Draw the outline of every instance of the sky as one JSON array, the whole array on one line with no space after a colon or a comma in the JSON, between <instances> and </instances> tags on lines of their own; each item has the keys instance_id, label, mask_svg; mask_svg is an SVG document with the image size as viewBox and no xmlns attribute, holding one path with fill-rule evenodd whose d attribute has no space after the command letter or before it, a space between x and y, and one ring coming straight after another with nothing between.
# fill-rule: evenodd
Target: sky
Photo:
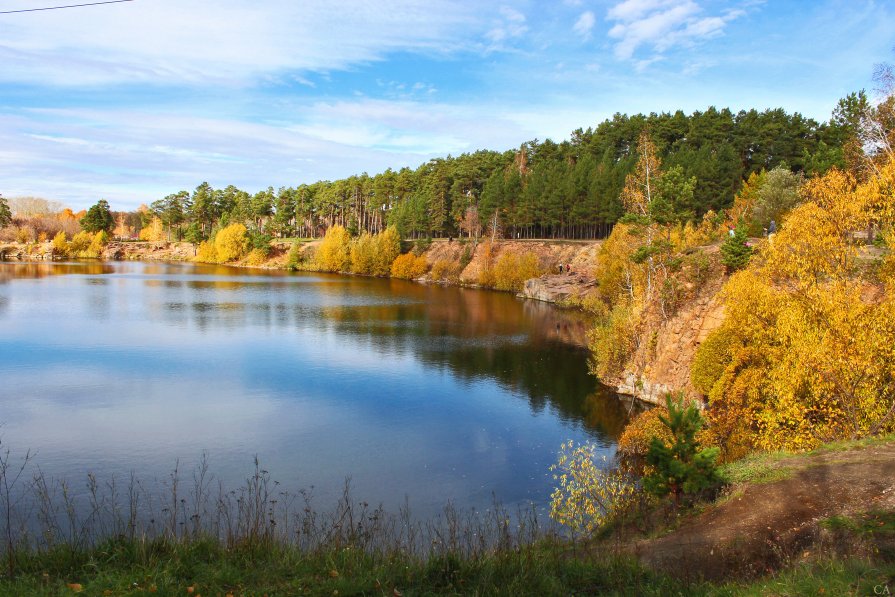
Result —
<instances>
[{"instance_id":1,"label":"sky","mask_svg":"<svg viewBox=\"0 0 895 597\"><path fill-rule=\"evenodd\" d=\"M218 189L233 184L249 192L419 165L431 158L485 149L505 151L533 139L567 140L575 129L592 127L613 115L728 107L734 110L779 108L826 122L839 98L863 88L872 91L874 64L895 61L895 4L887 0L516 0L507 3L482 0L135 0L97 6L0 14L0 192L4 197L39 196L80 210L105 197L114 210L129 210L206 181ZM0 0L0 12L73 4L89 0Z\"/></svg>"}]
</instances>

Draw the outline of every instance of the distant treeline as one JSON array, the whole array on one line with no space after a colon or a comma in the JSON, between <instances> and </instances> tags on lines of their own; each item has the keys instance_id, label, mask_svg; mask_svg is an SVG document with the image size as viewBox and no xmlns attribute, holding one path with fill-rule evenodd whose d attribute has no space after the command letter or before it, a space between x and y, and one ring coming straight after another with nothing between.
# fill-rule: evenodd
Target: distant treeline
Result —
<instances>
[{"instance_id":1,"label":"distant treeline","mask_svg":"<svg viewBox=\"0 0 895 597\"><path fill-rule=\"evenodd\" d=\"M396 226L403 237L475 236L486 231L513 238L604 238L624 212L619 194L637 158L635 145L642 129L648 129L666 171L687 180L696 177L690 205L682 206L687 217L697 219L709 211L731 207L734 195L748 175L784 164L794 172L819 173L843 162L843 144L848 135L848 119L835 117L825 124L782 109L734 112L712 108L705 111L626 116L618 114L593 128L575 130L568 141L534 140L506 152L485 151L433 159L416 168L357 175L344 179L262 191L252 195L231 185L218 190L203 182L192 192L182 191L155 202L141 214L131 214L128 220L134 233L156 216L169 237L200 241L225 224L240 222L256 233L282 237L317 237L334 225L342 225L354 234L380 232L390 225ZM850 98L844 99L838 108L840 117Z\"/></svg>"}]
</instances>

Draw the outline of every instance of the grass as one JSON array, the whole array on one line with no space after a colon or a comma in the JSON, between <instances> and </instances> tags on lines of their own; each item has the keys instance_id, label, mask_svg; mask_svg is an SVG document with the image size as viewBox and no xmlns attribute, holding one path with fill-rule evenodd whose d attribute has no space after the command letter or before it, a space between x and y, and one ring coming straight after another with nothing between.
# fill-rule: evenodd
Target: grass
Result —
<instances>
[{"instance_id":1,"label":"grass","mask_svg":"<svg viewBox=\"0 0 895 597\"><path fill-rule=\"evenodd\" d=\"M212 538L184 542L112 540L89 551L35 553L22 560L20 573L14 578L0 577L0 595L68 596L77 593L108 596L153 595L269 595L545 595L691 595L698 596L873 595L874 587L894 589L895 564L855 559L841 560L827 559L801 564L781 573L754 581L717 583L687 582L650 571L619 555L574 553L568 544L542 541L520 550L498 551L476 559L451 554L421 559L399 555L371 555L348 548L309 553L278 545L249 545L228 549Z\"/></svg>"},{"instance_id":2,"label":"grass","mask_svg":"<svg viewBox=\"0 0 895 597\"><path fill-rule=\"evenodd\" d=\"M762 452L751 454L739 460L725 464L719 467L719 473L724 481L729 484L739 484L743 483L762 484L790 478L792 474L792 468L787 466L787 461L803 458L806 454L802 454L779 451L775 452ZM827 443L807 453L809 455L841 452L891 443L895 440L895 433L879 436L856 440L846 440Z\"/></svg>"},{"instance_id":3,"label":"grass","mask_svg":"<svg viewBox=\"0 0 895 597\"><path fill-rule=\"evenodd\" d=\"M791 477L791 471L780 464L797 456L783 452L769 452L752 454L742 459L722 465L719 469L719 473L725 483L734 484L750 483L755 484L763 484L785 479Z\"/></svg>"},{"instance_id":4,"label":"grass","mask_svg":"<svg viewBox=\"0 0 895 597\"><path fill-rule=\"evenodd\" d=\"M845 440L826 443L810 452L810 454L820 454L832 452L839 452L891 443L895 440L895 434L887 434L855 440Z\"/></svg>"},{"instance_id":5,"label":"grass","mask_svg":"<svg viewBox=\"0 0 895 597\"><path fill-rule=\"evenodd\" d=\"M838 560L834 559L826 559L808 564L801 564L781 573L749 583L729 583L710 588L704 594L708 595L746 597L765 597L771 595L780 597L795 596L860 596L887 595L895 593L895 564L889 563L882 565L859 559Z\"/></svg>"},{"instance_id":6,"label":"grass","mask_svg":"<svg viewBox=\"0 0 895 597\"><path fill-rule=\"evenodd\" d=\"M659 595L682 592L687 586L668 577L654 574L621 557L579 558L570 553L568 545L542 541L518 550L500 550L474 559L455 554L423 558L400 555L369 554L348 547L311 553L276 545L259 545L225 549L218 541L202 539L184 543L113 541L86 552L35 554L21 562L21 572L14 578L0 578L0 595L70 595L77 589L88 595L186 595L191 586L193 595L460 595L483 594L492 595L617 594Z\"/></svg>"}]
</instances>

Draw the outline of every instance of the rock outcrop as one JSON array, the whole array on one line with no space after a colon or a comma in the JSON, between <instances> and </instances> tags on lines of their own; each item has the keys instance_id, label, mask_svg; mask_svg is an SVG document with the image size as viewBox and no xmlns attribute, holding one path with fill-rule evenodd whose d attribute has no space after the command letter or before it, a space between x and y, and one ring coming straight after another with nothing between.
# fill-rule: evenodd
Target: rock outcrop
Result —
<instances>
[{"instance_id":1,"label":"rock outcrop","mask_svg":"<svg viewBox=\"0 0 895 597\"><path fill-rule=\"evenodd\" d=\"M0 260L34 261L53 260L53 256L52 245L47 242L43 243L7 243L0 245Z\"/></svg>"},{"instance_id":2,"label":"rock outcrop","mask_svg":"<svg viewBox=\"0 0 895 597\"><path fill-rule=\"evenodd\" d=\"M690 380L690 372L697 349L709 334L724 322L724 307L719 295L726 277L719 273L702 287L671 316L666 319L656 312L646 318L648 323L635 351L620 378L612 381L618 392L636 397L644 401L656 404L664 403L664 395L671 391L682 391L690 398L701 398L701 394L694 388Z\"/></svg>"},{"instance_id":3,"label":"rock outcrop","mask_svg":"<svg viewBox=\"0 0 895 597\"><path fill-rule=\"evenodd\" d=\"M596 293L597 289L597 282L589 272L573 271L569 273L557 274L546 274L538 278L534 278L526 281L523 290L519 293L520 297L561 304L576 299L583 299Z\"/></svg>"},{"instance_id":4,"label":"rock outcrop","mask_svg":"<svg viewBox=\"0 0 895 597\"><path fill-rule=\"evenodd\" d=\"M183 261L192 259L196 253L196 246L191 243L185 242L122 242L112 241L106 246L102 255L102 259L107 260Z\"/></svg>"}]
</instances>

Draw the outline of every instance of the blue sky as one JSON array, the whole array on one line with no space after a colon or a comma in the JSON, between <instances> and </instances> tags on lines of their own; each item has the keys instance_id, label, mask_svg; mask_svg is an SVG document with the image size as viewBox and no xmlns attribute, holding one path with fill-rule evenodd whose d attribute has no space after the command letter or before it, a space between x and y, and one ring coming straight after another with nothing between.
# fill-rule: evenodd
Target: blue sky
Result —
<instances>
[{"instance_id":1,"label":"blue sky","mask_svg":"<svg viewBox=\"0 0 895 597\"><path fill-rule=\"evenodd\" d=\"M115 209L127 210L205 181L218 188L232 183L250 192L420 164L431 157L483 149L506 150L532 138L565 140L575 128L593 126L615 113L705 110L708 106L761 109L778 107L826 121L837 100L852 91L872 87L873 64L895 60L895 5L887 1L569 0L544 1L346 0L138 0L105 6L0 15L0 195L40 195L80 210L106 197ZM0 0L0 11L68 4L51 0Z\"/></svg>"}]
</instances>

